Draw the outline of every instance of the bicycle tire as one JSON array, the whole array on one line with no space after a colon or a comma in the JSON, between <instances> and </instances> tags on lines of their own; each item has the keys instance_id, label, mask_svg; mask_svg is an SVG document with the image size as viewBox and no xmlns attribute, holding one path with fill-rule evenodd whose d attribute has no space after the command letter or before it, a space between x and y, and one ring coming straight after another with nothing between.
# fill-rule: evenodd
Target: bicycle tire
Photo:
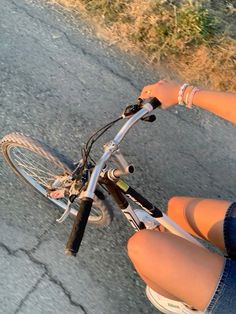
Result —
<instances>
[{"instance_id":1,"label":"bicycle tire","mask_svg":"<svg viewBox=\"0 0 236 314\"><path fill-rule=\"evenodd\" d=\"M43 184L39 184L34 178L30 177L28 173L21 167L16 165L16 163L13 159L11 152L14 149L18 148L25 149L31 153L35 154L41 157L46 160L48 166L48 161L62 171L69 174L73 171L74 166L73 162L53 148L42 142L20 133L11 133L4 136L0 144L2 149L2 153L5 160L13 171L25 182L50 201L59 207L65 209L63 206L62 201L52 199L46 196L46 190L45 185L43 188ZM111 206L107 199L101 199L97 195L92 206L94 211L99 209L100 215L94 215L92 211L90 217L89 215L88 223L100 226L105 226L109 225L113 217L113 211ZM72 205L72 215L77 216L77 210L73 209L74 203Z\"/></svg>"}]
</instances>

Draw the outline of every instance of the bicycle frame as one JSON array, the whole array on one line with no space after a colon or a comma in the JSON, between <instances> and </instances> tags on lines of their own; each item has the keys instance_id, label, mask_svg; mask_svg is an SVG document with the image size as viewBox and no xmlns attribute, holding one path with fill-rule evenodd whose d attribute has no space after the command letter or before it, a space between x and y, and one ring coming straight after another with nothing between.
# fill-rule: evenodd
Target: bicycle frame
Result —
<instances>
[{"instance_id":1,"label":"bicycle frame","mask_svg":"<svg viewBox=\"0 0 236 314\"><path fill-rule=\"evenodd\" d=\"M158 222L172 233L185 239L199 246L204 247L202 244L177 224L165 214L143 196L131 187L124 181L120 179L115 183L109 180L101 181L107 188L113 198L133 228L137 231L145 228L138 218L131 206L127 200L124 196L125 195L150 215L155 218Z\"/></svg>"},{"instance_id":2,"label":"bicycle frame","mask_svg":"<svg viewBox=\"0 0 236 314\"><path fill-rule=\"evenodd\" d=\"M139 120L154 109L151 103L146 102L139 111L129 118L127 122L123 126L112 141L111 141L104 146L104 153L96 165L93 171L87 188L83 195L82 199L87 198L93 199L96 186L99 181L105 184L114 199L132 226L136 231L142 229L143 225L139 220L128 201L124 196L125 195L131 199L150 215L154 217L157 221L172 233L177 235L199 246L203 247L203 245L187 232L151 203L122 180L118 177L121 175L131 173L133 172L133 167L127 163L124 157L119 150L119 145L131 127ZM119 168L108 172L104 170L104 165L112 156Z\"/></svg>"}]
</instances>

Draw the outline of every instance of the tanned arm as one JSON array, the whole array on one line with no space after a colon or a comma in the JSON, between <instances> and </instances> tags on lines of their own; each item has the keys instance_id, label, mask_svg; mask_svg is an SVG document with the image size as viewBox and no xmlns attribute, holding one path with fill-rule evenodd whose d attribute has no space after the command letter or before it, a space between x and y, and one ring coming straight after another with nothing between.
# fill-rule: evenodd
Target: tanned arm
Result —
<instances>
[{"instance_id":1,"label":"tanned arm","mask_svg":"<svg viewBox=\"0 0 236 314\"><path fill-rule=\"evenodd\" d=\"M221 92L206 90L198 90L194 95L193 100L193 104L199 107L209 111L231 122L236 124L236 93L226 92ZM166 109L178 103L178 96L181 85L172 81L162 80L154 84L145 86L140 94L140 98L145 99L151 97L157 97L161 101L163 109ZM188 92L188 89L191 89L193 87L187 87L184 93L184 98Z\"/></svg>"}]
</instances>

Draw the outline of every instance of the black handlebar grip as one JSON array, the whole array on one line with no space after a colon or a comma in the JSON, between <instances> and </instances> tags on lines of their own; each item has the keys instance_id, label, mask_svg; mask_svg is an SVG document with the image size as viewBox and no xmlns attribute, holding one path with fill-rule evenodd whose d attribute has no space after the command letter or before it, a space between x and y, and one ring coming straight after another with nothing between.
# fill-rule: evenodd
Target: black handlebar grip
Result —
<instances>
[{"instance_id":1,"label":"black handlebar grip","mask_svg":"<svg viewBox=\"0 0 236 314\"><path fill-rule=\"evenodd\" d=\"M75 256L78 252L80 245L82 241L87 222L89 217L93 201L93 199L91 198L85 198L81 200L80 208L75 219L69 238L67 242L65 250L65 254L69 256Z\"/></svg>"},{"instance_id":2,"label":"black handlebar grip","mask_svg":"<svg viewBox=\"0 0 236 314\"><path fill-rule=\"evenodd\" d=\"M156 110L156 108L161 106L161 104L160 100L155 97L151 97L149 98L144 100L143 103L143 104L148 103L150 103L152 106L154 111L155 108Z\"/></svg>"}]
</instances>

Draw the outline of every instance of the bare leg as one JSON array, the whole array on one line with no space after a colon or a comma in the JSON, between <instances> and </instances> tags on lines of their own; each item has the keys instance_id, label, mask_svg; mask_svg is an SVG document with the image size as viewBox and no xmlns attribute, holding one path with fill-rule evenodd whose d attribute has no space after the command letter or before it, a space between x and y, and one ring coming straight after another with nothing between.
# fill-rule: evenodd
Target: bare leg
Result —
<instances>
[{"instance_id":1,"label":"bare leg","mask_svg":"<svg viewBox=\"0 0 236 314\"><path fill-rule=\"evenodd\" d=\"M207 240L211 242L225 252L225 248L223 234L223 223L226 211L230 205L230 202L221 200L207 199L184 197L172 197L168 204L168 215L187 231L194 235ZM155 281L154 278L146 276L146 266L139 262L143 260L143 256L136 264L137 257L133 249L136 245L136 238L132 238L132 241L129 242L128 248L130 257L133 261L138 272L145 282L154 290L166 297L175 300L181 299L169 291L160 286L160 282ZM158 250L160 243L155 243L150 250ZM159 265L161 263L160 256L156 256ZM191 280L186 287L191 289ZM183 253L184 257L187 253ZM146 254L147 258L150 255Z\"/></svg>"},{"instance_id":2,"label":"bare leg","mask_svg":"<svg viewBox=\"0 0 236 314\"><path fill-rule=\"evenodd\" d=\"M135 267L147 284L151 284L153 289L160 293L167 292L166 297L174 296L174 300L181 300L193 306L199 310L204 310L213 294L223 268L224 258L203 248L197 246L182 238L166 232L159 232L147 230L142 230L131 237L128 243L128 253ZM158 287L162 288L159 291Z\"/></svg>"},{"instance_id":3,"label":"bare leg","mask_svg":"<svg viewBox=\"0 0 236 314\"><path fill-rule=\"evenodd\" d=\"M187 197L177 197L179 196L169 199L167 213L170 218L171 218L182 227L187 231L193 235L207 240L215 245L225 253L225 248L223 232L223 225L225 214L231 203L223 200L207 199Z\"/></svg>"}]
</instances>

